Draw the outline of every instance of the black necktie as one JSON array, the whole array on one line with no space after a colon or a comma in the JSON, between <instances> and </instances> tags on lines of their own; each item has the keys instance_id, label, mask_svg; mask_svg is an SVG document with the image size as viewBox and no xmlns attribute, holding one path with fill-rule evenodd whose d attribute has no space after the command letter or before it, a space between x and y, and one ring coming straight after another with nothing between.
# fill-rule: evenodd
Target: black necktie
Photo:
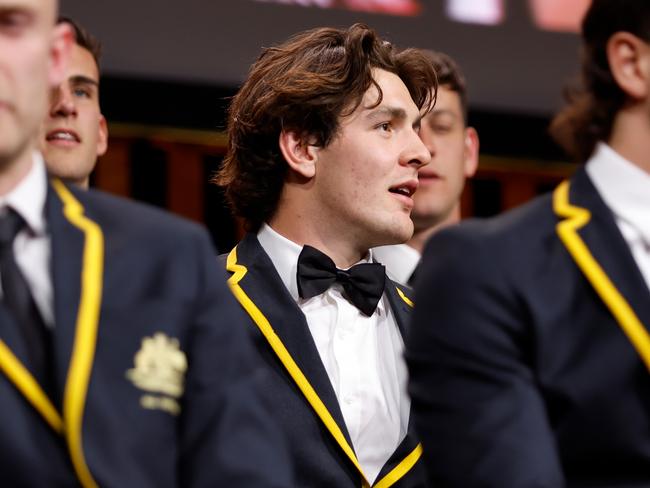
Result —
<instances>
[{"instance_id":1,"label":"black necktie","mask_svg":"<svg viewBox=\"0 0 650 488\"><path fill-rule=\"evenodd\" d=\"M2 285L2 302L15 320L15 325L20 328L18 336L23 338L28 356L28 367L45 390L51 392L51 374L48 356L50 350L49 339L49 334L34 301L27 283L16 262L13 249L13 243L16 236L25 225L24 219L13 210L9 208L7 213L0 217L0 278Z\"/></svg>"},{"instance_id":2,"label":"black necktie","mask_svg":"<svg viewBox=\"0 0 650 488\"><path fill-rule=\"evenodd\" d=\"M341 284L347 296L348 300L367 316L372 316L383 293L385 285L385 267L378 263L364 263L356 265L347 270L338 269L329 257L315 248L305 245L302 250L298 259L297 281L300 297L306 299L321 294L336 282Z\"/></svg>"}]
</instances>

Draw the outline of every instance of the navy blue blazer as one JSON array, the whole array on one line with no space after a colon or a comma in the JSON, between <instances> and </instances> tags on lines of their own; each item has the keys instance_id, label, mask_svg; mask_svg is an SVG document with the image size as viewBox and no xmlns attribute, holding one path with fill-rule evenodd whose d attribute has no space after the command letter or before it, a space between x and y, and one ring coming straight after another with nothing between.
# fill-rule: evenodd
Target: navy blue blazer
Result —
<instances>
[{"instance_id":1,"label":"navy blue blazer","mask_svg":"<svg viewBox=\"0 0 650 488\"><path fill-rule=\"evenodd\" d=\"M271 374L271 379L263 388L263 395L274 408L273 413L287 433L296 472L296 486L303 488L357 488L368 485L357 460L337 399L310 332L304 315L287 290L270 259L253 234L247 234L227 258L227 269L231 274L229 283L234 294L251 319L247 329ZM424 471L420 464L421 448L413 433L410 421L408 434L381 471L373 486L383 488L391 486L403 488L425 487ZM413 304L406 294L408 290L387 281L386 293L402 334Z\"/></svg>"},{"instance_id":2,"label":"navy blue blazer","mask_svg":"<svg viewBox=\"0 0 650 488\"><path fill-rule=\"evenodd\" d=\"M53 279L55 323L52 333L55 398L49 398L24 365L24 349L5 309L0 305L0 409L4 417L0 425L0 484L4 486L158 488L223 486L292 487L290 462L281 432L270 419L257 391L265 375L240 324L246 319L228 289L205 231L196 225L151 208L92 191L70 189L55 179L47 191L46 216L51 242L51 275Z\"/></svg>"},{"instance_id":3,"label":"navy blue blazer","mask_svg":"<svg viewBox=\"0 0 650 488\"><path fill-rule=\"evenodd\" d=\"M435 485L442 487L602 487L650 487L650 292L609 209L603 202L583 168L572 179L559 186L553 195L544 196L517 210L486 222L471 222L435 235L426 247L416 294L418 307L406 349L411 376L410 388L419 432L426 446L425 459Z\"/></svg>"}]
</instances>

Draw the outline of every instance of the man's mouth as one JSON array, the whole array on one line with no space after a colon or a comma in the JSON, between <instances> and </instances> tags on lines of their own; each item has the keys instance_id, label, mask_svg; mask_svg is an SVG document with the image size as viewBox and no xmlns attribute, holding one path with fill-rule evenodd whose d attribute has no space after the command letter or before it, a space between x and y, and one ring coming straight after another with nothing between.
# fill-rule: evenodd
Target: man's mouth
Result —
<instances>
[{"instance_id":1,"label":"man's mouth","mask_svg":"<svg viewBox=\"0 0 650 488\"><path fill-rule=\"evenodd\" d=\"M395 194L402 195L406 197L411 198L416 191L418 184L417 180L409 180L409 181L396 185L388 189L390 192Z\"/></svg>"},{"instance_id":2,"label":"man's mouth","mask_svg":"<svg viewBox=\"0 0 650 488\"><path fill-rule=\"evenodd\" d=\"M56 129L47 133L46 138L47 141L52 142L58 141L76 143L80 142L80 138L75 132L71 130L61 129Z\"/></svg>"},{"instance_id":3,"label":"man's mouth","mask_svg":"<svg viewBox=\"0 0 650 488\"><path fill-rule=\"evenodd\" d=\"M438 173L434 172L424 172L422 171L418 173L418 178L420 182L426 181L430 181L434 180L441 179L441 177Z\"/></svg>"}]
</instances>

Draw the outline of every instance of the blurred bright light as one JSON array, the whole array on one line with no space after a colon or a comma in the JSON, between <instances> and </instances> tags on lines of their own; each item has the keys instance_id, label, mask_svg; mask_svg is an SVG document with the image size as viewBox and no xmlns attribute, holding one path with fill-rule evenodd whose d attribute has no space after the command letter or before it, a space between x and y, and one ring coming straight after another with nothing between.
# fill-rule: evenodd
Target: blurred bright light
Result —
<instances>
[{"instance_id":1,"label":"blurred bright light","mask_svg":"<svg viewBox=\"0 0 650 488\"><path fill-rule=\"evenodd\" d=\"M503 0L446 0L446 12L449 18L458 22L488 25L496 25L501 23L504 18L504 13ZM514 0L518 2L523 0Z\"/></svg>"},{"instance_id":2,"label":"blurred bright light","mask_svg":"<svg viewBox=\"0 0 650 488\"><path fill-rule=\"evenodd\" d=\"M531 8L535 23L540 29L555 31L576 32L580 31L580 25L583 17L592 0L530 0Z\"/></svg>"}]
</instances>

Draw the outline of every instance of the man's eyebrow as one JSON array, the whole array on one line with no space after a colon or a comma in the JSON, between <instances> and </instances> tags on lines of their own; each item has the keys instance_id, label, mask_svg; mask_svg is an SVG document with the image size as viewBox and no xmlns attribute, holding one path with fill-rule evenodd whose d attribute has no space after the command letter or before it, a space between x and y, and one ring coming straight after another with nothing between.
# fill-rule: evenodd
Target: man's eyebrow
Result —
<instances>
[{"instance_id":1,"label":"man's eyebrow","mask_svg":"<svg viewBox=\"0 0 650 488\"><path fill-rule=\"evenodd\" d=\"M71 77L70 76L69 81L73 84L86 84L90 85L99 86L99 82L98 81L86 76L82 75L76 75Z\"/></svg>"},{"instance_id":2,"label":"man's eyebrow","mask_svg":"<svg viewBox=\"0 0 650 488\"><path fill-rule=\"evenodd\" d=\"M407 115L405 110L397 107L383 106L371 110L366 117L369 119L379 119L387 117L391 119L406 119Z\"/></svg>"},{"instance_id":3,"label":"man's eyebrow","mask_svg":"<svg viewBox=\"0 0 650 488\"><path fill-rule=\"evenodd\" d=\"M432 111L427 114L428 115L436 116L443 115L448 115L455 118L459 116L453 111L449 109L436 109L435 107Z\"/></svg>"},{"instance_id":4,"label":"man's eyebrow","mask_svg":"<svg viewBox=\"0 0 650 488\"><path fill-rule=\"evenodd\" d=\"M366 117L372 121L375 120L379 121L385 118L389 118L391 120L398 120L403 121L408 119L407 111L400 107L382 106L384 107L379 107L370 111ZM422 115L420 114L413 120L412 127L415 129L419 129L421 125Z\"/></svg>"}]
</instances>

